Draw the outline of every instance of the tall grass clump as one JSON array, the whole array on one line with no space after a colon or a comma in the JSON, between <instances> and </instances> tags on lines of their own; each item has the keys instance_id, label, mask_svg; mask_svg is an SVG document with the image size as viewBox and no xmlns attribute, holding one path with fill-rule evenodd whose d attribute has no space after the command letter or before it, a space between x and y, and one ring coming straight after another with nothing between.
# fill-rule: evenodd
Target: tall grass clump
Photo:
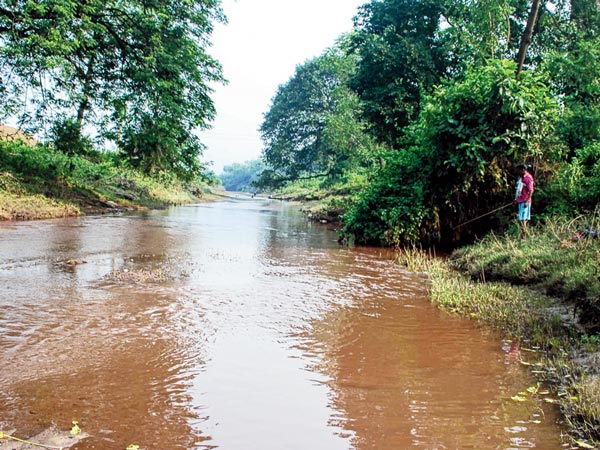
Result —
<instances>
[{"instance_id":1,"label":"tall grass clump","mask_svg":"<svg viewBox=\"0 0 600 450\"><path fill-rule=\"evenodd\" d=\"M521 337L536 332L537 337L543 335L539 331L540 327L553 327L558 321L542 311L546 311L551 302L548 297L501 282L490 282L484 283L472 279L456 271L449 265L447 260L434 257L418 250L404 250L398 258L398 262L406 266L409 270L428 273L429 279L429 291L432 302L445 311L473 318L503 329L510 335L514 337Z\"/></svg>"},{"instance_id":2,"label":"tall grass clump","mask_svg":"<svg viewBox=\"0 0 600 450\"><path fill-rule=\"evenodd\" d=\"M597 211L587 216L581 216L568 220L564 218L549 218L531 229L527 236L522 238L516 233L507 233L501 236L490 234L477 244L460 249L454 252L451 258L451 265L457 270L468 273L472 279L487 280L501 280L516 284L529 285L547 294L565 301L577 309L580 323L589 332L600 332L600 237L597 233L600 222L599 212Z\"/></svg>"},{"instance_id":3,"label":"tall grass clump","mask_svg":"<svg viewBox=\"0 0 600 450\"><path fill-rule=\"evenodd\" d=\"M595 375L583 377L580 381L575 382L571 387L570 392L572 400L568 406L569 412L567 416L571 421L577 421L571 425L577 426L582 429L584 434L593 436L596 440L600 441L600 375Z\"/></svg>"}]
</instances>

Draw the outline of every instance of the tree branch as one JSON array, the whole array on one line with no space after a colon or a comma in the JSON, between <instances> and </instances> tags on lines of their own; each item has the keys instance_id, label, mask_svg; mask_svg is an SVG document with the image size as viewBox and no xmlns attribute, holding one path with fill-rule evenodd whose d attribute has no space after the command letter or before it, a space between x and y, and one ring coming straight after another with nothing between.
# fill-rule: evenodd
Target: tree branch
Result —
<instances>
[{"instance_id":1,"label":"tree branch","mask_svg":"<svg viewBox=\"0 0 600 450\"><path fill-rule=\"evenodd\" d=\"M541 5L541 0L533 0L532 6L529 14L525 30L522 36L519 51L517 56L516 61L518 65L516 75L517 80L520 75L526 56L526 53L531 41L533 33L537 20L539 14L539 10Z\"/></svg>"}]
</instances>

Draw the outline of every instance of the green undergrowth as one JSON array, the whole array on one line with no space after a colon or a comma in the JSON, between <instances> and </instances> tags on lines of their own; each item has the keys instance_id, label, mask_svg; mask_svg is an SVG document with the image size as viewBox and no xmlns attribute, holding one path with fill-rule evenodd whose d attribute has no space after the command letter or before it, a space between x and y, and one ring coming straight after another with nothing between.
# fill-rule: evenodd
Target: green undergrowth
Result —
<instances>
[{"instance_id":1,"label":"green undergrowth","mask_svg":"<svg viewBox=\"0 0 600 450\"><path fill-rule=\"evenodd\" d=\"M350 175L344 180L338 180L334 182L326 182L320 179L299 180L287 184L273 193L271 196L278 199L301 202L302 206L302 210L313 220L331 222L339 222L341 216L347 209L353 200L366 185L366 179L364 175L354 173Z\"/></svg>"},{"instance_id":2,"label":"green undergrowth","mask_svg":"<svg viewBox=\"0 0 600 450\"><path fill-rule=\"evenodd\" d=\"M81 214L80 209L72 203L60 201L48 198L40 194L35 194L29 193L26 188L8 172L0 173L0 220L26 220L76 216Z\"/></svg>"},{"instance_id":3,"label":"green undergrowth","mask_svg":"<svg viewBox=\"0 0 600 450\"><path fill-rule=\"evenodd\" d=\"M500 236L491 234L476 244L454 251L450 261L452 266L459 271L466 273L473 279L482 281L499 280L533 287L537 290L562 300L575 308L580 326L590 333L600 332L600 236L594 237L599 223L598 212L586 216L582 216L569 220L562 218L551 218L531 229L526 237L522 238L510 233Z\"/></svg>"},{"instance_id":4,"label":"green undergrowth","mask_svg":"<svg viewBox=\"0 0 600 450\"><path fill-rule=\"evenodd\" d=\"M523 253L534 254L529 264L538 267L535 261L552 251L540 249L542 236L547 233L546 244L553 239L559 239L558 249L566 251L569 256L560 272L567 278L572 256L570 252L580 247L585 254L595 252L596 243L575 241L572 248L561 243L575 222L562 229L556 221L535 229L524 239L489 237L481 243L457 251L448 258L440 258L418 250L405 250L399 254L398 261L410 270L427 273L429 278L429 291L432 302L445 311L478 320L504 332L508 338L538 349L536 361L527 364L536 366L536 376L551 382L569 429L574 445L583 448L600 448L600 335L584 327L576 318L574 305L545 291L540 269L529 269L527 277L509 278L508 273L523 273L516 269L530 266L512 261ZM590 255L579 258L577 277L594 276L593 280L587 278L586 291L591 296L595 290L597 264L586 270L582 267L595 260ZM492 256L493 251L499 253L500 248L505 252L502 256ZM535 247L538 251L524 252L529 247ZM512 248L516 253L510 253L506 247ZM560 263L554 263L557 271ZM554 235L560 229L562 234Z\"/></svg>"},{"instance_id":5,"label":"green undergrowth","mask_svg":"<svg viewBox=\"0 0 600 450\"><path fill-rule=\"evenodd\" d=\"M68 216L78 213L97 213L109 210L148 208L160 208L172 205L194 202L208 195L210 188L201 182L184 183L172 176L165 174L150 177L120 163L113 153L105 152L90 152L87 156L71 155L57 151L46 145L37 145L31 146L21 142L0 141L0 170L2 180L0 184L0 204L2 208L2 219L16 220L55 217L63 217L65 207L69 210Z\"/></svg>"}]
</instances>

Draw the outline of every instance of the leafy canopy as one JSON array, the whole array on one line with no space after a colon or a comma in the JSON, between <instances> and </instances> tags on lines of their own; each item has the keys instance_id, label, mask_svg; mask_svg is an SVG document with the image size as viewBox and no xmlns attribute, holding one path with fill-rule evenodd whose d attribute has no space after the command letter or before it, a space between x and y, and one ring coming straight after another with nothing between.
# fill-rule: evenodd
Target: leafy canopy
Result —
<instances>
[{"instance_id":1,"label":"leafy canopy","mask_svg":"<svg viewBox=\"0 0 600 450\"><path fill-rule=\"evenodd\" d=\"M69 0L0 0L0 86L7 100L0 105L0 116L16 116L27 129L41 128L50 122L62 127L75 125L80 134L84 126L99 130L99 135L113 140L131 162L149 172L165 170L189 177L200 169L196 159L203 148L193 134L194 128L205 128L214 115L214 107L210 95L209 83L222 80L220 65L206 52L214 21L224 20L217 0L188 1L142 0L90 0L82 3Z\"/></svg>"},{"instance_id":2,"label":"leafy canopy","mask_svg":"<svg viewBox=\"0 0 600 450\"><path fill-rule=\"evenodd\" d=\"M551 96L544 75L526 72L518 81L515 77L516 63L509 61L492 61L486 66L469 69L464 78L448 82L438 87L431 96L427 97L418 120L408 133L411 144L407 149L389 153L386 169L378 173L371 185L347 214L346 232L357 235L360 241L396 244L409 241L433 241L441 239L448 243L465 237L456 227L469 218L485 213L512 198L508 190L508 178L515 161L546 157L544 139L558 111L556 102Z\"/></svg>"},{"instance_id":3,"label":"leafy canopy","mask_svg":"<svg viewBox=\"0 0 600 450\"><path fill-rule=\"evenodd\" d=\"M295 73L288 82L280 86L260 128L264 144L263 157L268 168L263 174L260 181L262 185L278 186L290 181L309 178L339 178L344 172L361 165L367 157L371 142L356 114L360 107L357 97L347 88L347 81L355 66L354 58L343 54L338 48L332 48L322 55L298 66Z\"/></svg>"}]
</instances>

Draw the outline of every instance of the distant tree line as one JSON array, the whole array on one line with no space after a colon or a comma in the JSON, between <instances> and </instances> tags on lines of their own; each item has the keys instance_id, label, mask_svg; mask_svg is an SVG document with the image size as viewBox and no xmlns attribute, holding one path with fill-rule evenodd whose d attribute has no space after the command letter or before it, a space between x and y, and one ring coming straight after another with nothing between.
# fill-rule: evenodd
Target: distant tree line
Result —
<instances>
[{"instance_id":1,"label":"distant tree line","mask_svg":"<svg viewBox=\"0 0 600 450\"><path fill-rule=\"evenodd\" d=\"M254 160L243 163L236 163L224 166L223 171L219 176L222 184L227 191L248 192L256 192L257 190L256 182L265 169L264 163L260 160Z\"/></svg>"},{"instance_id":2,"label":"distant tree line","mask_svg":"<svg viewBox=\"0 0 600 450\"><path fill-rule=\"evenodd\" d=\"M92 142L85 134L87 126L98 131L98 137L113 142L124 161L149 173L169 172L183 178L196 177L202 170L198 157L203 147L193 131L206 127L215 114L209 83L223 80L220 64L206 52L214 23L225 20L218 0L185 1L141 0L90 0L82 1L60 0L0 0L0 118L12 117L17 119L21 127L28 130L47 129L57 148L73 154L84 154L90 150Z\"/></svg>"},{"instance_id":3,"label":"distant tree line","mask_svg":"<svg viewBox=\"0 0 600 450\"><path fill-rule=\"evenodd\" d=\"M340 37L337 45L320 56L298 65L293 76L278 88L260 129L264 143L263 158L267 167L259 182L268 187L310 178L322 179L323 183L341 183L358 173L364 174L364 187L347 203L344 232L361 242L391 244L407 242L460 241L500 225L495 215L460 228L461 224L511 200L514 181L512 169L519 162L533 163L538 184L535 200L536 212L562 212L590 211L597 206L600 196L600 14L597 0L546 1L536 0L374 0L358 9L353 32Z\"/></svg>"}]
</instances>

